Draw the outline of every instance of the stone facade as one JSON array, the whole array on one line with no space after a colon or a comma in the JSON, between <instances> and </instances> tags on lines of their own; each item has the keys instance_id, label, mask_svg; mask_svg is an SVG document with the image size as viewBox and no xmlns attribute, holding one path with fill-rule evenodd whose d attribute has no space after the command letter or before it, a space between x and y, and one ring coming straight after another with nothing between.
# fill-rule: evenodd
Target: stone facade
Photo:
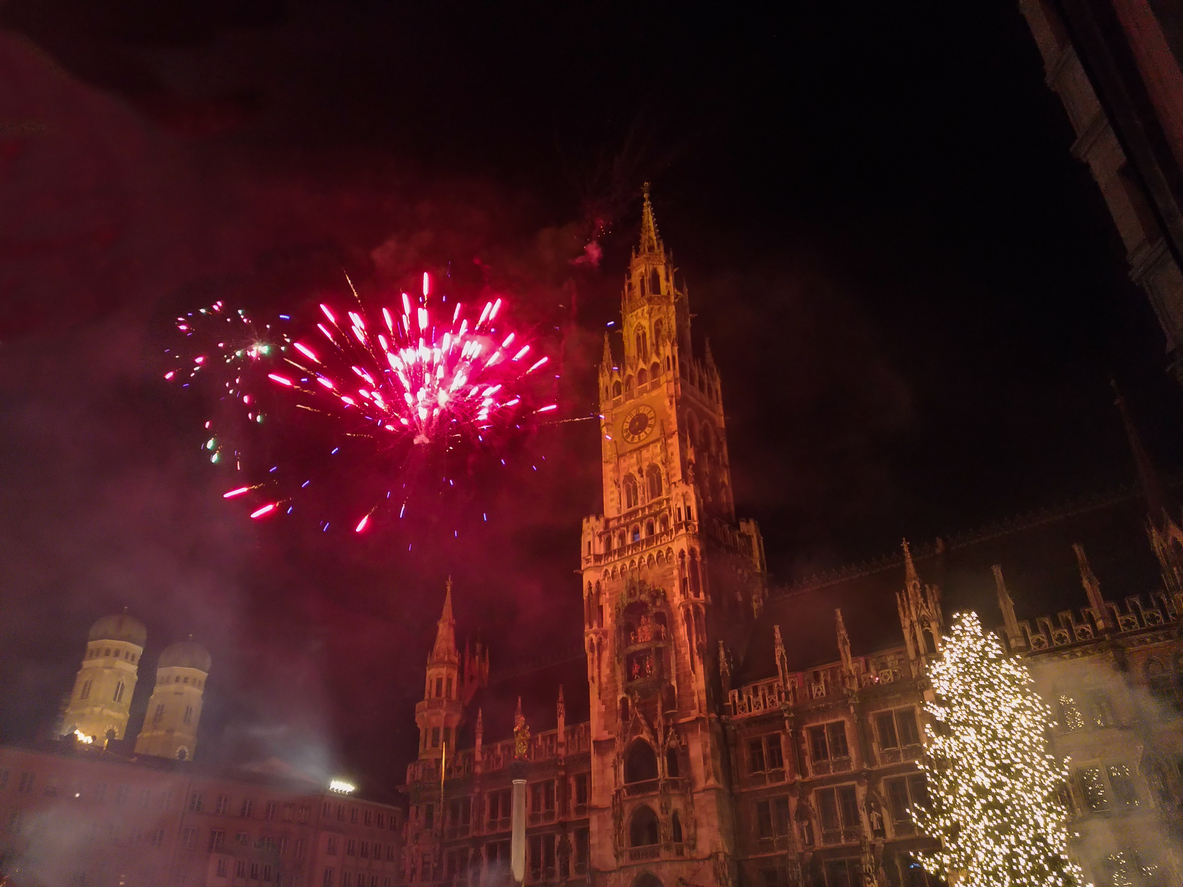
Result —
<instances>
[{"instance_id":1,"label":"stone facade","mask_svg":"<svg viewBox=\"0 0 1183 887\"><path fill-rule=\"evenodd\" d=\"M623 342L606 341L599 375L604 512L583 521L580 556L588 720L569 725L559 687L554 728L518 743L503 732L486 744L480 689L489 680L488 656L460 656L455 648L450 587L428 668L427 694L418 711L421 755L407 769L407 853L402 875L407 884L491 885L509 882L511 780L516 772L527 779L527 884L588 884L624 887L933 885L910 854L927 846L907 812L927 796L916 762L923 752L928 663L939 653L946 565L991 575L981 551L1004 539L1036 536L1049 519L913 556L905 543L902 559L767 595L762 538L756 525L734 515L719 374L709 352L692 353L689 307L645 196L640 246L631 259L622 300ZM1079 546L1076 563L1088 608L1020 623L999 567L993 592L973 605L999 607L1009 648L1030 661L1040 691L1058 714L1050 733L1056 752L1072 756L1072 778L1063 791L1076 819L1074 851L1096 884L1178 884L1181 864L1169 849L1181 833L1183 734L1176 716L1183 687L1183 650L1178 631L1180 535L1168 509L1152 504L1147 525L1163 589L1151 597L1108 603Z\"/></svg>"}]
</instances>

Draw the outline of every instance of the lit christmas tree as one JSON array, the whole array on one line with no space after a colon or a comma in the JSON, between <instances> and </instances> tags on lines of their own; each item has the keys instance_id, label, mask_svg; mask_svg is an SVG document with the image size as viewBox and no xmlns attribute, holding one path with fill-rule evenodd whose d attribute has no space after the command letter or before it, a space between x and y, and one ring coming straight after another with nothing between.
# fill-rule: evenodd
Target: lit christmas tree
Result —
<instances>
[{"instance_id":1,"label":"lit christmas tree","mask_svg":"<svg viewBox=\"0 0 1183 887\"><path fill-rule=\"evenodd\" d=\"M1028 669L1006 654L995 635L984 635L976 613L960 613L954 618L951 636L945 638L942 656L931 667L930 676L937 701L926 706L932 718L925 768L931 800L927 808L915 808L912 812L921 830L943 842L940 850L919 857L927 870L956 884L977 887L1078 887L1083 881L1081 870L1067 859L1067 813L1057 794L1067 772L1048 752L1045 731L1052 720L1050 710L1035 693Z\"/></svg>"}]
</instances>

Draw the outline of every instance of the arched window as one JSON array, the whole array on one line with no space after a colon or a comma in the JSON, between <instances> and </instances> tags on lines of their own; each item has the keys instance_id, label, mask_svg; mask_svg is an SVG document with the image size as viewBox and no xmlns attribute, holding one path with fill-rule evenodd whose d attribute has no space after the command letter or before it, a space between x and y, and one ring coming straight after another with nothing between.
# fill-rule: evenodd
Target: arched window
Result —
<instances>
[{"instance_id":1,"label":"arched window","mask_svg":"<svg viewBox=\"0 0 1183 887\"><path fill-rule=\"evenodd\" d=\"M642 368L638 370L636 382L637 381L638 387L644 385L648 382L648 374L646 369Z\"/></svg>"},{"instance_id":2,"label":"arched window","mask_svg":"<svg viewBox=\"0 0 1183 887\"><path fill-rule=\"evenodd\" d=\"M653 519L648 519L645 524L644 536L649 537L654 535L655 531L655 527Z\"/></svg>"},{"instance_id":3,"label":"arched window","mask_svg":"<svg viewBox=\"0 0 1183 887\"><path fill-rule=\"evenodd\" d=\"M626 784L633 784L658 779L657 759L653 748L646 740L636 739L626 753L624 764L624 779Z\"/></svg>"},{"instance_id":4,"label":"arched window","mask_svg":"<svg viewBox=\"0 0 1183 887\"><path fill-rule=\"evenodd\" d=\"M668 532L669 528L669 520L668 515L662 514L659 519L660 532L664 533Z\"/></svg>"},{"instance_id":5,"label":"arched window","mask_svg":"<svg viewBox=\"0 0 1183 887\"><path fill-rule=\"evenodd\" d=\"M663 322L660 318L654 321L653 328L654 341L655 347L660 347L663 341Z\"/></svg>"},{"instance_id":6,"label":"arched window","mask_svg":"<svg viewBox=\"0 0 1183 887\"><path fill-rule=\"evenodd\" d=\"M623 485L625 505L626 510L634 508L639 505L639 490L636 478L631 473L626 475L623 481Z\"/></svg>"},{"instance_id":7,"label":"arched window","mask_svg":"<svg viewBox=\"0 0 1183 887\"><path fill-rule=\"evenodd\" d=\"M631 541L635 543L641 541L641 530L640 525L633 525L631 532ZM635 561L634 564L635 567Z\"/></svg>"},{"instance_id":8,"label":"arched window","mask_svg":"<svg viewBox=\"0 0 1183 887\"><path fill-rule=\"evenodd\" d=\"M667 749L665 757L666 759L666 774L667 778L675 778L679 776L679 769L677 752L675 748L671 746Z\"/></svg>"},{"instance_id":9,"label":"arched window","mask_svg":"<svg viewBox=\"0 0 1183 887\"><path fill-rule=\"evenodd\" d=\"M637 358L642 359L646 359L648 354L647 343L647 335L643 327L638 327L635 334Z\"/></svg>"},{"instance_id":10,"label":"arched window","mask_svg":"<svg viewBox=\"0 0 1183 887\"><path fill-rule=\"evenodd\" d=\"M673 811L671 821L671 833L672 841L676 844L681 844L683 841L683 834L678 811Z\"/></svg>"},{"instance_id":11,"label":"arched window","mask_svg":"<svg viewBox=\"0 0 1183 887\"><path fill-rule=\"evenodd\" d=\"M613 383L612 390L612 396L617 397L621 396L622 392L622 387L621 382L618 380Z\"/></svg>"},{"instance_id":12,"label":"arched window","mask_svg":"<svg viewBox=\"0 0 1183 887\"><path fill-rule=\"evenodd\" d=\"M656 295L661 293L660 276L658 270L654 268L651 274L651 292Z\"/></svg>"},{"instance_id":13,"label":"arched window","mask_svg":"<svg viewBox=\"0 0 1183 887\"><path fill-rule=\"evenodd\" d=\"M630 374L625 378L624 390L626 394L630 394L633 389L633 378Z\"/></svg>"},{"instance_id":14,"label":"arched window","mask_svg":"<svg viewBox=\"0 0 1183 887\"><path fill-rule=\"evenodd\" d=\"M662 493L662 480L660 468L654 464L649 466L646 470L645 477L648 490L648 498L651 500L660 497Z\"/></svg>"},{"instance_id":15,"label":"arched window","mask_svg":"<svg viewBox=\"0 0 1183 887\"><path fill-rule=\"evenodd\" d=\"M656 845L659 840L658 836L659 832L657 818L652 809L645 805L641 805L634 811L629 828L629 843L631 847L638 847Z\"/></svg>"},{"instance_id":16,"label":"arched window","mask_svg":"<svg viewBox=\"0 0 1183 887\"><path fill-rule=\"evenodd\" d=\"M661 370L661 366L658 361L654 361L650 368L650 374L653 379L655 379L660 376Z\"/></svg>"},{"instance_id":17,"label":"arched window","mask_svg":"<svg viewBox=\"0 0 1183 887\"><path fill-rule=\"evenodd\" d=\"M625 533L623 530L619 532L617 539L617 547L623 549L627 543ZM614 570L615 573L615 567Z\"/></svg>"}]
</instances>

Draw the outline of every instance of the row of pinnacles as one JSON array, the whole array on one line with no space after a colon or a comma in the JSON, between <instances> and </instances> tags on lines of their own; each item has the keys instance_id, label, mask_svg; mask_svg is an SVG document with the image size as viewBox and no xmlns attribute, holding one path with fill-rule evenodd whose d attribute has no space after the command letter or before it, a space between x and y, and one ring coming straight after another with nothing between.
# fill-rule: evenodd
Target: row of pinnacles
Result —
<instances>
[{"instance_id":1,"label":"row of pinnacles","mask_svg":"<svg viewBox=\"0 0 1183 887\"><path fill-rule=\"evenodd\" d=\"M125 613L101 618L90 628L86 651L63 713L60 734L85 744L105 746L112 741L126 740L131 705L138 678L138 669L147 637L146 627L139 621ZM210 654L191 639L172 644L160 653L157 665L156 678L143 723L135 743L135 753L177 760L189 760L194 756L205 685L211 664Z\"/></svg>"}]
</instances>

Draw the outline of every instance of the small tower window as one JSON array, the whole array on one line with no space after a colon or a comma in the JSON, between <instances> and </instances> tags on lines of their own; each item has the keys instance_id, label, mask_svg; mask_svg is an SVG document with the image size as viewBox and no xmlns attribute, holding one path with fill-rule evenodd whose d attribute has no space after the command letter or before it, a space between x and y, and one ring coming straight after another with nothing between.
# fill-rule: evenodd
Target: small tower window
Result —
<instances>
[{"instance_id":1,"label":"small tower window","mask_svg":"<svg viewBox=\"0 0 1183 887\"><path fill-rule=\"evenodd\" d=\"M636 478L631 473L626 475L623 482L625 505L625 509L631 509L639 506L639 490Z\"/></svg>"},{"instance_id":2,"label":"small tower window","mask_svg":"<svg viewBox=\"0 0 1183 887\"><path fill-rule=\"evenodd\" d=\"M636 345L637 357L640 359L646 359L648 355L647 342L647 334L643 327L638 327L636 334Z\"/></svg>"},{"instance_id":3,"label":"small tower window","mask_svg":"<svg viewBox=\"0 0 1183 887\"><path fill-rule=\"evenodd\" d=\"M190 724L192 720L193 710L192 706L186 706L183 718L183 724Z\"/></svg>"},{"instance_id":4,"label":"small tower window","mask_svg":"<svg viewBox=\"0 0 1183 887\"><path fill-rule=\"evenodd\" d=\"M452 698L453 692L453 680L450 675L446 680L446 698Z\"/></svg>"},{"instance_id":5,"label":"small tower window","mask_svg":"<svg viewBox=\"0 0 1183 887\"><path fill-rule=\"evenodd\" d=\"M92 685L92 680L89 679L84 682L81 689L79 698L83 700L88 699L89 697Z\"/></svg>"},{"instance_id":6,"label":"small tower window","mask_svg":"<svg viewBox=\"0 0 1183 887\"><path fill-rule=\"evenodd\" d=\"M156 708L153 715L153 724L159 724L163 718L164 710L165 707L163 703L159 703Z\"/></svg>"},{"instance_id":7,"label":"small tower window","mask_svg":"<svg viewBox=\"0 0 1183 887\"><path fill-rule=\"evenodd\" d=\"M431 744L432 748L438 748L440 745L440 727L432 727L432 739Z\"/></svg>"},{"instance_id":8,"label":"small tower window","mask_svg":"<svg viewBox=\"0 0 1183 887\"><path fill-rule=\"evenodd\" d=\"M125 684L121 681L116 684L113 696L113 701L118 702L122 701L125 691Z\"/></svg>"},{"instance_id":9,"label":"small tower window","mask_svg":"<svg viewBox=\"0 0 1183 887\"><path fill-rule=\"evenodd\" d=\"M435 690L434 695L437 697L441 697L443 694L443 677L437 677L435 683Z\"/></svg>"},{"instance_id":10,"label":"small tower window","mask_svg":"<svg viewBox=\"0 0 1183 887\"><path fill-rule=\"evenodd\" d=\"M662 493L662 483L661 472L658 466L654 464L649 466L646 470L646 482L648 489L648 496L650 500L660 497Z\"/></svg>"},{"instance_id":11,"label":"small tower window","mask_svg":"<svg viewBox=\"0 0 1183 887\"><path fill-rule=\"evenodd\" d=\"M651 274L651 292L656 295L661 294L661 289L660 276L658 270L654 268Z\"/></svg>"}]
</instances>

